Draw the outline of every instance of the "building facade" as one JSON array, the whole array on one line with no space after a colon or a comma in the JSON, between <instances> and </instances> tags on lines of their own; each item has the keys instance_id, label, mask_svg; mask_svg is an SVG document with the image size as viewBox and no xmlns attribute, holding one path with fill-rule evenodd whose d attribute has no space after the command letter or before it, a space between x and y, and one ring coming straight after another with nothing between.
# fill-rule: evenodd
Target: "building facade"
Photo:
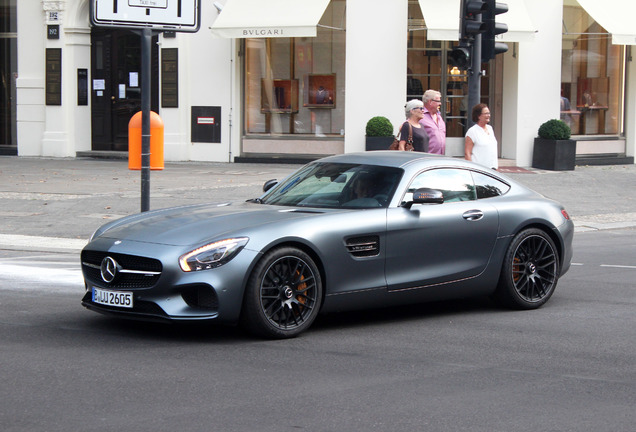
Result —
<instances>
[{"instance_id":1,"label":"building facade","mask_svg":"<svg viewBox=\"0 0 636 432\"><path fill-rule=\"evenodd\" d=\"M151 105L164 121L164 158L169 161L218 161L304 159L365 149L365 125L372 116L387 116L397 128L404 121L404 103L430 87L442 92L442 113L447 123L447 155L463 156L463 137L470 108L466 106L467 74L448 64L449 53L457 43L460 1L405 0L389 4L378 0L223 0L201 2L199 32L157 31L152 38ZM501 157L523 166L531 166L534 139L541 123L559 117L571 126L579 160L632 163L636 147L636 70L631 57L631 45L636 43L636 33L622 17L636 11L632 0L605 0L601 9L594 0L508 0L509 12L497 17L510 27L501 39L509 44L509 51L482 65L481 98L491 109ZM77 155L126 152L129 119L141 106L141 37L130 29L90 26L90 15L96 0L0 0L1 85L0 153L28 156L73 157Z\"/></svg>"}]
</instances>

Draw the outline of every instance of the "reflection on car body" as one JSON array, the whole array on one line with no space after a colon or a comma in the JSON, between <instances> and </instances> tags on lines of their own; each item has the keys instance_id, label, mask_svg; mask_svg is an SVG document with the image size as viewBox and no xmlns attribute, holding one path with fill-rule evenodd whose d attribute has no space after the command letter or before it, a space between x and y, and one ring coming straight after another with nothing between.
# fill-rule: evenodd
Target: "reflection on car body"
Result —
<instances>
[{"instance_id":1,"label":"reflection on car body","mask_svg":"<svg viewBox=\"0 0 636 432\"><path fill-rule=\"evenodd\" d=\"M521 309L540 308L552 295L559 279L569 268L572 255L573 224L562 206L502 175L466 161L420 153L379 151L332 156L307 164L281 182L267 182L263 196L241 203L205 204L152 211L111 222L98 229L82 253L82 267L86 283L83 306L105 314L146 320L211 320L222 323L240 323L251 332L268 337L292 337L308 329L318 313L474 296L491 296L505 306ZM95 301L94 293L118 293L133 305L109 304L102 295ZM102 266L108 264L115 275L102 275Z\"/></svg>"}]
</instances>

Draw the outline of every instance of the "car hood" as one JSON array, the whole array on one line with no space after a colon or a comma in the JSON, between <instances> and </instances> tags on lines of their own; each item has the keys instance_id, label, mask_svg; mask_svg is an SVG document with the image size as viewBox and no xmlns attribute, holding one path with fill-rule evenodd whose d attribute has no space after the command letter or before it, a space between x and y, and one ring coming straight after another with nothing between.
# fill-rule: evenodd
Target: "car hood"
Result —
<instances>
[{"instance_id":1,"label":"car hood","mask_svg":"<svg viewBox=\"0 0 636 432\"><path fill-rule=\"evenodd\" d=\"M135 241L178 246L193 245L210 240L214 240L226 235L246 235L250 228L275 222L283 222L298 218L314 217L328 212L345 211L329 209L314 209L274 206L252 203L245 203L227 204L210 204L170 208L128 216L105 225L98 230L94 237L131 240Z\"/></svg>"}]
</instances>

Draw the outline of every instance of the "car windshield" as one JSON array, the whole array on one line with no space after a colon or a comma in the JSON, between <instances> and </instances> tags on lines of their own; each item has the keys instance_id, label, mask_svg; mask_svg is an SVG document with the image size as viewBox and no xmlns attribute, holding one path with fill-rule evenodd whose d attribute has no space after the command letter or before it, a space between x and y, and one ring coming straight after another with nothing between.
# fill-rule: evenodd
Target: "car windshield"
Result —
<instances>
[{"instance_id":1,"label":"car windshield","mask_svg":"<svg viewBox=\"0 0 636 432\"><path fill-rule=\"evenodd\" d=\"M304 167L271 190L260 199L263 204L290 206L329 208L378 208L387 207L390 200L403 173L402 169L382 166L338 163L313 163Z\"/></svg>"}]
</instances>

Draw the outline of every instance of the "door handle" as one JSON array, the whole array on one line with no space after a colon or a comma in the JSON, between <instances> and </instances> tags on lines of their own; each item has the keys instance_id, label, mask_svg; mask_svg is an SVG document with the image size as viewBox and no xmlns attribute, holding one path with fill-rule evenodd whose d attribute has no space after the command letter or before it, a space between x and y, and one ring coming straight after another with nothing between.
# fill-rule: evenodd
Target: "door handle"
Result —
<instances>
[{"instance_id":1,"label":"door handle","mask_svg":"<svg viewBox=\"0 0 636 432\"><path fill-rule=\"evenodd\" d=\"M465 219L470 221L474 221L479 220L484 217L484 213L480 210L470 210L465 212L462 216Z\"/></svg>"}]
</instances>

